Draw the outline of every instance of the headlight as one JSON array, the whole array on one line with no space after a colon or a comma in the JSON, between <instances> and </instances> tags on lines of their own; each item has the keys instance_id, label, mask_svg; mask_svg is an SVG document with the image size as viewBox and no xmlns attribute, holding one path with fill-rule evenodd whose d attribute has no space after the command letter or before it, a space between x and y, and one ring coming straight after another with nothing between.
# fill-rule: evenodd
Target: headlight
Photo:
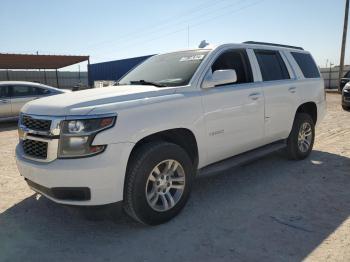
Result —
<instances>
[{"instance_id":1,"label":"headlight","mask_svg":"<svg viewBox=\"0 0 350 262\"><path fill-rule=\"evenodd\" d=\"M95 155L104 151L107 145L92 145L95 136L100 132L114 126L116 120L116 116L99 117L95 117L97 116L85 119L78 119L66 120L61 123L61 131L59 147L59 158L70 158L83 157Z\"/></svg>"},{"instance_id":2,"label":"headlight","mask_svg":"<svg viewBox=\"0 0 350 262\"><path fill-rule=\"evenodd\" d=\"M345 91L350 92L350 83L348 83L344 86L343 90L347 90Z\"/></svg>"}]
</instances>

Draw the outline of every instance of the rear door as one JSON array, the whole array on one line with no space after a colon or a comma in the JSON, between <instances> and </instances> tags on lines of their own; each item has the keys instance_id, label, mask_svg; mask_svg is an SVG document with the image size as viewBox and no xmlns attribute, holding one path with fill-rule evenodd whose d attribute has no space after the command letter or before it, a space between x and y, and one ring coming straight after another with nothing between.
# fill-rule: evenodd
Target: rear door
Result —
<instances>
[{"instance_id":1,"label":"rear door","mask_svg":"<svg viewBox=\"0 0 350 262\"><path fill-rule=\"evenodd\" d=\"M288 137L293 123L297 106L299 103L299 95L300 91L298 88L295 75L283 53L277 50L254 50L261 74L262 82L261 86L264 93L265 101L265 142L268 143Z\"/></svg>"},{"instance_id":2,"label":"rear door","mask_svg":"<svg viewBox=\"0 0 350 262\"><path fill-rule=\"evenodd\" d=\"M17 116L19 113L24 104L28 102L38 98L39 96L35 87L28 85L13 85L11 86L10 87L11 100L12 108L12 116Z\"/></svg>"},{"instance_id":3,"label":"rear door","mask_svg":"<svg viewBox=\"0 0 350 262\"><path fill-rule=\"evenodd\" d=\"M0 88L0 118L4 118L11 117L12 114L11 109L11 101L9 93L9 89L8 86L4 85L1 85Z\"/></svg>"}]
</instances>

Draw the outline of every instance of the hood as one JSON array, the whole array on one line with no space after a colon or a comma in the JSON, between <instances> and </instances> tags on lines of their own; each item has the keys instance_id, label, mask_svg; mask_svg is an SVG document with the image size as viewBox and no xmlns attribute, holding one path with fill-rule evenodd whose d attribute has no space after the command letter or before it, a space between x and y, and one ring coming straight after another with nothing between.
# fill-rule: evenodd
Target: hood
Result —
<instances>
[{"instance_id":1,"label":"hood","mask_svg":"<svg viewBox=\"0 0 350 262\"><path fill-rule=\"evenodd\" d=\"M140 85L132 85L128 86L114 86L90 89L74 92L65 93L35 100L25 104L21 111L24 113L39 115L61 116L72 115L84 115L88 114L96 107L103 107L105 106L111 108L112 104L116 106L120 103L124 104L128 101L141 102L146 99L163 95L171 94L175 92L175 88L159 88L154 86Z\"/></svg>"}]
</instances>

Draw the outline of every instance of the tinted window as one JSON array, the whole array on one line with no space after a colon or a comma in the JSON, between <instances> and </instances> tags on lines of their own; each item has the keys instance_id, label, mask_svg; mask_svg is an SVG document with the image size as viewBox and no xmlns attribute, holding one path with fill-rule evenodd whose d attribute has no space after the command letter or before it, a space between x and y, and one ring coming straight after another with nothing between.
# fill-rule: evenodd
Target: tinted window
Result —
<instances>
[{"instance_id":1,"label":"tinted window","mask_svg":"<svg viewBox=\"0 0 350 262\"><path fill-rule=\"evenodd\" d=\"M30 86L24 86L17 85L19 86L12 86L12 95L13 97L17 97L34 96L35 95L34 88Z\"/></svg>"},{"instance_id":2,"label":"tinted window","mask_svg":"<svg viewBox=\"0 0 350 262\"><path fill-rule=\"evenodd\" d=\"M39 88L33 87L33 91L35 95L46 95L50 94L50 91L46 89L42 88Z\"/></svg>"},{"instance_id":3,"label":"tinted window","mask_svg":"<svg viewBox=\"0 0 350 262\"><path fill-rule=\"evenodd\" d=\"M252 77L250 65L248 63L248 59L245 51L243 50L240 50L236 51L232 51L226 52L219 56L212 66L212 72L216 71L217 70L234 69L236 72L237 76L237 80L238 81L233 84L252 82Z\"/></svg>"},{"instance_id":4,"label":"tinted window","mask_svg":"<svg viewBox=\"0 0 350 262\"><path fill-rule=\"evenodd\" d=\"M291 52L293 53L291 53L294 58L299 66L305 78L319 78L320 76L318 69L314 61L311 56L311 55L303 53Z\"/></svg>"},{"instance_id":5,"label":"tinted window","mask_svg":"<svg viewBox=\"0 0 350 262\"><path fill-rule=\"evenodd\" d=\"M8 87L6 86L0 86L0 97L2 98L9 97L8 91Z\"/></svg>"},{"instance_id":6,"label":"tinted window","mask_svg":"<svg viewBox=\"0 0 350 262\"><path fill-rule=\"evenodd\" d=\"M263 80L264 81L281 80L286 79L290 79L290 77L288 71L284 62L281 56L278 51L274 51L256 50L255 52L261 72Z\"/></svg>"}]
</instances>

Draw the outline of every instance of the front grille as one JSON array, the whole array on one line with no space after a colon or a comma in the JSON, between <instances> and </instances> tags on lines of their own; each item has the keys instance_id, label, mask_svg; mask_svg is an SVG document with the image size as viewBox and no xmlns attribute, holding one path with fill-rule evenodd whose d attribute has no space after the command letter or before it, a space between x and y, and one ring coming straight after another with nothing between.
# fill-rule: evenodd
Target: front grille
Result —
<instances>
[{"instance_id":1,"label":"front grille","mask_svg":"<svg viewBox=\"0 0 350 262\"><path fill-rule=\"evenodd\" d=\"M22 143L23 149L25 154L31 157L43 159L46 159L47 157L47 153L48 143L34 140L26 139L27 140L23 140Z\"/></svg>"},{"instance_id":2,"label":"front grille","mask_svg":"<svg viewBox=\"0 0 350 262\"><path fill-rule=\"evenodd\" d=\"M30 116L24 115L23 115L21 120L21 124L28 128L32 130L41 131L49 131L50 129L51 124L51 120L36 119Z\"/></svg>"}]
</instances>

